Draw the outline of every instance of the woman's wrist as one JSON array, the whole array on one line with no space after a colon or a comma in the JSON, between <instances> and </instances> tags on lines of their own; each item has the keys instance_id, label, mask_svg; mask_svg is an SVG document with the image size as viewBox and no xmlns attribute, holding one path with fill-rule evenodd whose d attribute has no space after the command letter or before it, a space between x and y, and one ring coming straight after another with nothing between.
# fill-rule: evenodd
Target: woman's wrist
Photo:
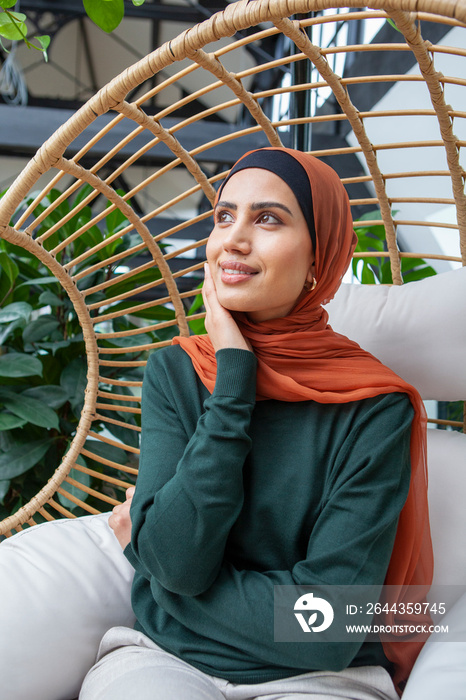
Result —
<instances>
[{"instance_id":1,"label":"woman's wrist","mask_svg":"<svg viewBox=\"0 0 466 700\"><path fill-rule=\"evenodd\" d=\"M257 357L251 352L242 348L224 348L216 351L217 369L217 374L214 394L222 396L232 396L251 404L255 402L256 388Z\"/></svg>"}]
</instances>

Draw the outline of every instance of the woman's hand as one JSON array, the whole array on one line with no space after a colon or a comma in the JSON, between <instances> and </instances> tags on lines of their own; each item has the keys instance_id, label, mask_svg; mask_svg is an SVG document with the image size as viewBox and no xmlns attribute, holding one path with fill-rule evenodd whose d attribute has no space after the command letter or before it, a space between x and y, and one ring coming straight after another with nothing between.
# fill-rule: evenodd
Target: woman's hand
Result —
<instances>
[{"instance_id":1,"label":"woman's hand","mask_svg":"<svg viewBox=\"0 0 466 700\"><path fill-rule=\"evenodd\" d=\"M126 492L126 501L123 503L115 506L109 519L108 523L118 540L123 550L131 542L131 533L132 525L130 517L130 508L132 499L135 491L135 487L129 487Z\"/></svg>"},{"instance_id":2,"label":"woman's hand","mask_svg":"<svg viewBox=\"0 0 466 700\"><path fill-rule=\"evenodd\" d=\"M243 336L237 324L229 311L219 303L213 279L211 273L208 263L204 264L205 278L202 292L204 303L206 310L205 327L216 352L221 349L230 348L244 349L253 352L252 347L248 340Z\"/></svg>"}]
</instances>

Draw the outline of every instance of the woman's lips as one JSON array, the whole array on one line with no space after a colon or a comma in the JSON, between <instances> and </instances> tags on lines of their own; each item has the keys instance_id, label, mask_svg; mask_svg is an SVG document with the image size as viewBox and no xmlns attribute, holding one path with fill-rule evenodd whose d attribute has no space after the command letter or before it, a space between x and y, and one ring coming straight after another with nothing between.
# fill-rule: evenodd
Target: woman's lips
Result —
<instances>
[{"instance_id":1,"label":"woman's lips","mask_svg":"<svg viewBox=\"0 0 466 700\"><path fill-rule=\"evenodd\" d=\"M257 271L253 268L243 263L236 261L226 261L219 264L222 270L221 277L222 282L229 284L234 284L245 281L257 274Z\"/></svg>"}]
</instances>

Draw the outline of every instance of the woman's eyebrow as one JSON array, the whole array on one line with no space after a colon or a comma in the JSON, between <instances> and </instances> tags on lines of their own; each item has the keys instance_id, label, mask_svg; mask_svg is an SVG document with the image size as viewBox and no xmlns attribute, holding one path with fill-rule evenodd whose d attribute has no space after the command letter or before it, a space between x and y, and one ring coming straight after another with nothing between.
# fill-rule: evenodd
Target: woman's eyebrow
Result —
<instances>
[{"instance_id":1,"label":"woman's eyebrow","mask_svg":"<svg viewBox=\"0 0 466 700\"><path fill-rule=\"evenodd\" d=\"M278 208L283 210L291 216L293 216L291 210L282 203L270 201L262 202L255 203L251 205L251 210L255 211L257 210L271 208Z\"/></svg>"},{"instance_id":2,"label":"woman's eyebrow","mask_svg":"<svg viewBox=\"0 0 466 700\"><path fill-rule=\"evenodd\" d=\"M278 202L270 201L261 202L253 203L249 208L253 211L270 208L278 208L283 210L291 216L293 215L290 209L283 204ZM215 205L215 209L225 207L226 209L237 210L238 206L235 204L227 201L221 200Z\"/></svg>"},{"instance_id":3,"label":"woman's eyebrow","mask_svg":"<svg viewBox=\"0 0 466 700\"><path fill-rule=\"evenodd\" d=\"M226 201L218 201L216 205L215 204L215 209L219 208L220 207L224 207L228 209L237 210L237 205L233 203Z\"/></svg>"}]
</instances>

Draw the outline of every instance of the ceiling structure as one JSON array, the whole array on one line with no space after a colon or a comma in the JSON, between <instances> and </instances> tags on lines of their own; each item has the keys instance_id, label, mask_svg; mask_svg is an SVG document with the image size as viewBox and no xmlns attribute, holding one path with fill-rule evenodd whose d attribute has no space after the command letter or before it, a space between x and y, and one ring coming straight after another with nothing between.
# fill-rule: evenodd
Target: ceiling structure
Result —
<instances>
[{"instance_id":1,"label":"ceiling structure","mask_svg":"<svg viewBox=\"0 0 466 700\"><path fill-rule=\"evenodd\" d=\"M30 157L43 141L70 112L78 108L116 75L166 41L226 6L225 0L176 0L166 3L148 0L139 8L125 0L125 16L119 27L111 34L106 34L92 23L86 15L81 0L21 0L21 8L28 16L31 35L50 34L49 63L44 63L41 54L22 45L15 47L10 57L0 55L3 64L10 63L17 87L2 82L0 156ZM264 38L261 42L246 47L237 70L286 55L290 48L282 35ZM285 67L259 74L258 82L248 85L251 91L262 90L278 85L293 68ZM363 22L350 22L349 34L343 35L341 26L326 40L330 46L342 40L354 44L364 32ZM343 76L357 75L363 70L364 56L356 53L343 67ZM378 93L371 88L362 97L365 109L370 108L390 86L382 83ZM196 88L191 76L185 83L178 81L173 95L174 101ZM299 93L296 104L289 106L294 117L312 108L306 101L306 93ZM395 41L397 32L389 25L384 23L377 37L377 41ZM309 149L311 136L298 130L292 137L295 146ZM390 66L398 72L406 72L411 66L412 54L399 53L400 66ZM345 133L327 133L314 129L312 138L345 138ZM336 111L336 105L329 100L320 106L314 106L314 110ZM309 77L301 72L290 77L294 82L306 81ZM31 115L27 131L22 130L23 139L19 139L19 129L28 119L26 115ZM236 158L226 152L223 162L227 164ZM180 109L175 118L186 118L190 114ZM245 119L245 114L231 114L232 120ZM228 128L228 124L222 119L217 129ZM434 25L432 31L447 31L440 25ZM16 106L18 111L6 110L3 105ZM299 62L298 71L306 70L306 64ZM383 56L376 55L383 72ZM167 105L153 103L154 111ZM40 107L40 112L20 110ZM185 110L192 110L197 106L191 103ZM203 107L210 107L207 96ZM129 101L138 98L135 94L128 97Z\"/></svg>"},{"instance_id":2,"label":"ceiling structure","mask_svg":"<svg viewBox=\"0 0 466 700\"><path fill-rule=\"evenodd\" d=\"M0 54L3 96L0 100L0 191L7 187L45 140L77 109L115 76L157 47L226 6L225 0L177 0L165 3L147 0L140 8L125 0L125 18L112 34L106 34L92 23L85 14L81 0L21 0L21 8L28 16L31 35L50 34L49 63L44 62L40 53L18 44L8 56ZM295 127L283 135L284 144L307 150L327 144L348 146L348 124L331 122L320 127ZM226 67L233 72L289 55L290 43L281 33L246 46L244 51L235 53L235 64ZM309 62L282 64L279 68L260 73L244 86L252 92L278 87L286 79L293 84L311 82L312 76ZM339 113L339 107L333 96L322 96L311 105L307 92L298 92L294 103L287 103L284 108L291 118L306 114ZM365 41L363 20L348 23L336 22L327 37L319 36L313 39L322 46L335 46ZM411 52L399 52L394 63L393 55L376 52L371 67L373 73L407 73L415 62ZM156 100L176 101L200 88L193 73L184 80L178 79L170 90L165 90L145 110L154 113L167 106ZM228 133L234 124L248 125L251 116L245 109L233 108L225 117L211 116L209 133L218 137ZM210 153L206 170L211 174L227 169L238 157L234 144L228 142ZM375 87L358 86L359 94L351 96L360 109L369 110L392 88L391 83L381 82ZM218 97L217 92L181 108L164 121L166 128L190 116L193 110L210 108ZM365 75L367 57L356 51L336 71L344 77ZM184 145L188 150L204 140L206 127L204 121L192 124ZM367 39L382 43L396 42L400 38L395 29L383 21L377 34ZM424 28L425 37L437 42L448 30L447 25L433 24ZM363 167L355 154L346 158L347 177L363 173ZM159 151L155 157L149 151L140 164L147 168L160 168L164 163ZM367 196L366 185L354 185L350 197L361 198ZM251 135L251 148L268 145L264 137L263 143ZM264 111L271 119L276 105L262 104ZM153 78L159 81L170 76L169 67ZM207 221L198 231L199 238L204 238L209 225ZM133 205L143 211L145 203L136 199ZM116 159L109 162L109 170L119 165ZM127 185L123 180L115 184L125 190ZM207 203L201 199L198 204L199 212ZM107 143L103 138L100 145L104 154ZM136 90L127 101L138 99ZM128 148L137 150L137 139ZM99 128L106 117L99 117ZM84 157L82 164L89 167ZM123 151L119 155L129 155Z\"/></svg>"}]
</instances>

